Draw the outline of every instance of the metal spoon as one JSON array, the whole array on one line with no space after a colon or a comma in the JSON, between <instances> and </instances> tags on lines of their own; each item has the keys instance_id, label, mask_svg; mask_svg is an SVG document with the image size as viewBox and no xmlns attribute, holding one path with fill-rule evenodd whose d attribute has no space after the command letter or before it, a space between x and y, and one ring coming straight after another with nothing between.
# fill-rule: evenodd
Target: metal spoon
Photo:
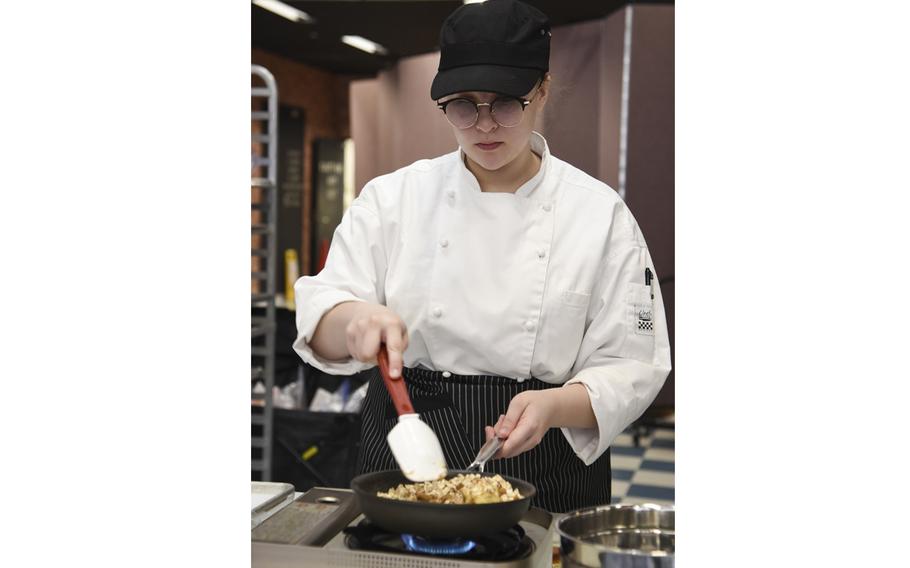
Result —
<instances>
[{"instance_id":1,"label":"metal spoon","mask_svg":"<svg viewBox=\"0 0 910 568\"><path fill-rule=\"evenodd\" d=\"M482 446L474 460L466 469L467 472L476 467L479 472L483 474L485 463L501 448L504 439L494 436Z\"/></svg>"}]
</instances>

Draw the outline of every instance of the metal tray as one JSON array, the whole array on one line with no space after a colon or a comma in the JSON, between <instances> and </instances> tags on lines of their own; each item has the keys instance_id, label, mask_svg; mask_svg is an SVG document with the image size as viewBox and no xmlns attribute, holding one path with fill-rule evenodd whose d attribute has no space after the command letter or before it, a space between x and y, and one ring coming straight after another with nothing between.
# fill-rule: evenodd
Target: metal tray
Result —
<instances>
[{"instance_id":1,"label":"metal tray","mask_svg":"<svg viewBox=\"0 0 910 568\"><path fill-rule=\"evenodd\" d=\"M251 528L255 528L272 514L294 500L294 496L295 490L294 486L286 483L260 482L253 481L251 484Z\"/></svg>"}]
</instances>

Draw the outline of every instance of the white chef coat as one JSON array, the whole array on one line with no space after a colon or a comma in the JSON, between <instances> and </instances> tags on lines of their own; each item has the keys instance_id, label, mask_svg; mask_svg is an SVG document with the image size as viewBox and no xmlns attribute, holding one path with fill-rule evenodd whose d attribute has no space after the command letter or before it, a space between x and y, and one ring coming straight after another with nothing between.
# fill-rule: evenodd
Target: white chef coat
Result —
<instances>
[{"instance_id":1,"label":"white chef coat","mask_svg":"<svg viewBox=\"0 0 910 568\"><path fill-rule=\"evenodd\" d=\"M301 277L295 284L298 335L293 347L304 361L330 374L351 374L373 366L353 359L335 363L316 356L308 344L322 315L342 301L364 301L386 305L400 316L408 328L409 342L403 365L453 373L499 375L521 381L529 377L555 384L582 383L587 389L597 421L597 429L561 428L578 457L589 465L603 453L621 431L637 418L655 398L670 371L670 351L662 299L656 273L649 287L645 286L645 267L654 271L647 245L630 211L612 188L550 154L543 136L535 132L531 137L531 147L542 159L538 173L514 193L482 192L476 179L464 164L461 150L430 160L422 160L369 182L351 205L334 234L325 267L318 275Z\"/></svg>"}]
</instances>

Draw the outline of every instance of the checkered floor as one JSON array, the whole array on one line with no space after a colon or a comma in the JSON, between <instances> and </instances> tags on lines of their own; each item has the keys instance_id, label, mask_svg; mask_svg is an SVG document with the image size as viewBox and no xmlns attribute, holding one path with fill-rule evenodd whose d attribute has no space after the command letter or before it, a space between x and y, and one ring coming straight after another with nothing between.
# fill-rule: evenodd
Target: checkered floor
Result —
<instances>
[{"instance_id":1,"label":"checkered floor","mask_svg":"<svg viewBox=\"0 0 910 568\"><path fill-rule=\"evenodd\" d=\"M612 501L624 503L652 503L664 505L673 505L675 489L674 477L675 465L675 434L673 429L658 428L652 431L649 436L640 439L639 447L635 447L631 433L627 431L619 435L611 447L612 485Z\"/></svg>"}]
</instances>

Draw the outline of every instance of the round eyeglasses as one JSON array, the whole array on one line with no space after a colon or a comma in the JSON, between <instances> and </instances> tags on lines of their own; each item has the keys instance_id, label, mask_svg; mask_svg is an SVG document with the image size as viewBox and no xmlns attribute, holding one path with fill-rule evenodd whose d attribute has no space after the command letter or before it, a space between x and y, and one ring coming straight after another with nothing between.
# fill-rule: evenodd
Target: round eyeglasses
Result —
<instances>
[{"instance_id":1,"label":"round eyeglasses","mask_svg":"<svg viewBox=\"0 0 910 568\"><path fill-rule=\"evenodd\" d=\"M521 122L525 108L534 100L533 95L530 99L511 97L498 97L491 103L479 103L466 98L457 98L437 104L438 108L442 110L450 124L459 129L466 129L475 125L479 118L479 107L488 106L492 119L499 125L505 127L515 127Z\"/></svg>"}]
</instances>

